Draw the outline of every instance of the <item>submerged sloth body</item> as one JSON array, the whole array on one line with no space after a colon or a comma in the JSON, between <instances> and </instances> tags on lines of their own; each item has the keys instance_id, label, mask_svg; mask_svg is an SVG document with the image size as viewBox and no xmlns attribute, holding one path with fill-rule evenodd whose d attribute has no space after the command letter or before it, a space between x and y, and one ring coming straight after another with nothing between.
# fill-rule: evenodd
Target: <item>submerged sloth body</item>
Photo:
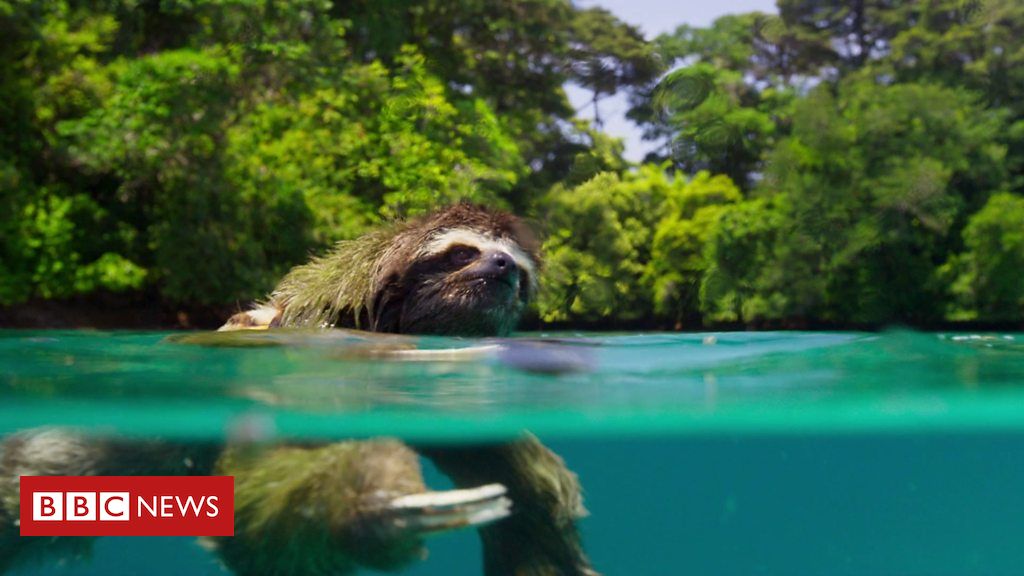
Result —
<instances>
[{"instance_id":1,"label":"submerged sloth body","mask_svg":"<svg viewBox=\"0 0 1024 576\"><path fill-rule=\"evenodd\" d=\"M186 473L235 475L236 479L235 537L214 540L214 548L232 571L248 574L345 574L361 567L392 570L420 557L421 538L429 532L479 524L486 575L592 575L574 520L583 512L577 480L558 457L530 436L504 443L467 446L408 446L394 439L350 441L320 446L231 446L227 449L104 441L58 431L29 431L8 439L0 448L0 569L17 562L25 542L15 542L10 519L17 518L16 477L21 474L60 474L167 473L168 462L196 462ZM511 332L537 287L538 243L529 230L514 216L461 204L416 220L394 224L354 240L340 243L329 253L289 272L264 303L232 317L220 330L261 329L300 326L355 328L378 332L467 336L504 336ZM457 491L426 492L416 453L427 456L457 485ZM85 454L71 459L60 458L67 453Z\"/></svg>"}]
</instances>

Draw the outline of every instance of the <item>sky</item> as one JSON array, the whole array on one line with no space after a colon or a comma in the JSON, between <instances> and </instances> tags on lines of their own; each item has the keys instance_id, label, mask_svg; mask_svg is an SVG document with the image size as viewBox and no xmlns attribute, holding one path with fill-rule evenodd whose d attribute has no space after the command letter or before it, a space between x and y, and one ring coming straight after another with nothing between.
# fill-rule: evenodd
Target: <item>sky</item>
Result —
<instances>
[{"instance_id":1,"label":"sky","mask_svg":"<svg viewBox=\"0 0 1024 576\"><path fill-rule=\"evenodd\" d=\"M624 21L639 27L649 40L662 33L670 32L683 23L695 26L707 26L716 18L725 14L755 11L776 13L775 0L576 0L575 4L582 7L600 6L607 9ZM626 148L625 155L630 160L640 161L653 144L641 141L639 129L624 117L629 105L622 95L600 101L600 113L604 122L603 131L624 139ZM592 118L593 114L589 107L590 93L570 85L567 89L570 100L582 118Z\"/></svg>"}]
</instances>

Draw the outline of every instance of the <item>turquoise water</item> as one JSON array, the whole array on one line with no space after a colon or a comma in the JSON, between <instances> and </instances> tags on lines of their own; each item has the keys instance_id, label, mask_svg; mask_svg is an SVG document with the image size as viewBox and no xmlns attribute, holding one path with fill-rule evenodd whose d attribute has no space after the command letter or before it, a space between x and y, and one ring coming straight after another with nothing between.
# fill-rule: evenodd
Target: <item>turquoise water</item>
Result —
<instances>
[{"instance_id":1,"label":"turquoise water","mask_svg":"<svg viewBox=\"0 0 1024 576\"><path fill-rule=\"evenodd\" d=\"M432 338L372 337L351 333L277 332L224 336L135 333L0 331L0 435L53 424L130 437L158 437L185 441L236 438L324 440L391 435L411 440L462 443L510 438L526 429L541 437L580 477L590 515L582 523L585 545L597 569L606 574L1021 574L1024 554L1024 334L812 333L629 334L532 334L501 341ZM98 541L92 561L39 569L54 574L223 573L213 558L189 539L110 539ZM432 538L429 558L406 571L410 574L479 574L480 547L472 533L463 531ZM428 469L428 484L441 489L447 480Z\"/></svg>"}]
</instances>

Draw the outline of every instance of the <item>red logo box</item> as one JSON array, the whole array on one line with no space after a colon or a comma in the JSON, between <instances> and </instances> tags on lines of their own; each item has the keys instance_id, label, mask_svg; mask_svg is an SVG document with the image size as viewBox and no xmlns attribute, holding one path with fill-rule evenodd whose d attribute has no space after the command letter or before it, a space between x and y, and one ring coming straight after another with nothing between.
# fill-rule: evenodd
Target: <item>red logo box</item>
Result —
<instances>
[{"instance_id":1,"label":"red logo box","mask_svg":"<svg viewBox=\"0 0 1024 576\"><path fill-rule=\"evenodd\" d=\"M229 476L181 477L161 476L20 476L20 536L234 536L234 478Z\"/></svg>"}]
</instances>

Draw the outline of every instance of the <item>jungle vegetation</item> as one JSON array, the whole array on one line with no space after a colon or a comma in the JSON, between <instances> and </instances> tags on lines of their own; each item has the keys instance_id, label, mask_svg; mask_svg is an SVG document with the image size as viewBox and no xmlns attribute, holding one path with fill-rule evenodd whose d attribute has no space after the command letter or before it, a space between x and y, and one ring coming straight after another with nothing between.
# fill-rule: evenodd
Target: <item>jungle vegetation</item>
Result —
<instances>
[{"instance_id":1,"label":"jungle vegetation","mask_svg":"<svg viewBox=\"0 0 1024 576\"><path fill-rule=\"evenodd\" d=\"M133 294L166 309L232 311L266 292L287 269L337 241L358 234L383 221L465 198L533 217L547 237L544 288L533 314L541 322L612 327L634 324L660 327L933 324L952 321L1024 323L1024 5L1017 0L778 0L778 13L726 15L704 29L684 25L652 40L601 8L582 8L563 0L0 0L0 296L0 307ZM628 115L658 147L641 164L625 161L621 142L601 132L600 101L624 93L633 107ZM592 93L593 119L584 121L565 96L567 82Z\"/></svg>"}]
</instances>

